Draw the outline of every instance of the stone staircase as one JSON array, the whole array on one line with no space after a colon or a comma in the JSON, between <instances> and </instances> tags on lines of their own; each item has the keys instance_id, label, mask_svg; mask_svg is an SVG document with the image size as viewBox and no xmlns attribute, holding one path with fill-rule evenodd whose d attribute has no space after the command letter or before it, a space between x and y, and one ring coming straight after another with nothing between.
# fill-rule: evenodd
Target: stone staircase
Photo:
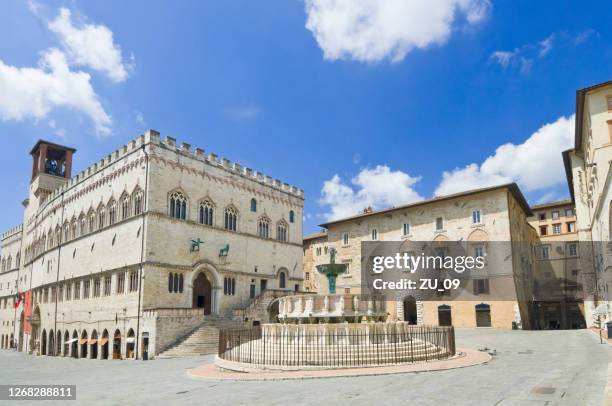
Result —
<instances>
[{"instance_id":1,"label":"stone staircase","mask_svg":"<svg viewBox=\"0 0 612 406\"><path fill-rule=\"evenodd\" d=\"M266 289L261 294L254 298L250 304L244 308L240 309L234 309L233 314L234 319L244 322L250 326L255 324L274 323L278 321L275 319L271 321L271 316L269 313L269 305L275 300L281 297L297 294L307 294L307 292L296 292L291 290L275 289Z\"/></svg>"},{"instance_id":2,"label":"stone staircase","mask_svg":"<svg viewBox=\"0 0 612 406\"><path fill-rule=\"evenodd\" d=\"M205 321L197 328L174 345L158 355L157 358L172 358L176 357L200 355L211 354L216 354L218 350L219 336L219 330L227 328L237 328L244 327L244 323L240 321L214 316L206 316Z\"/></svg>"}]
</instances>

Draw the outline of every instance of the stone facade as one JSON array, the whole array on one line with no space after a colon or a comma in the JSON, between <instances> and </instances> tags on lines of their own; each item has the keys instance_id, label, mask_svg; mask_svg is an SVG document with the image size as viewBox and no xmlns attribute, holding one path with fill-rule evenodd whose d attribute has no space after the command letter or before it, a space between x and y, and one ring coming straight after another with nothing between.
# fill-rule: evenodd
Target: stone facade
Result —
<instances>
[{"instance_id":1,"label":"stone facade","mask_svg":"<svg viewBox=\"0 0 612 406\"><path fill-rule=\"evenodd\" d=\"M319 280L315 274L317 273L316 266L325 262L324 260L328 251L327 244L327 231L304 236L303 242L304 256L303 262L304 272L304 290L308 292L317 292L319 289L318 284Z\"/></svg>"},{"instance_id":2,"label":"stone facade","mask_svg":"<svg viewBox=\"0 0 612 406\"><path fill-rule=\"evenodd\" d=\"M598 317L602 317L602 321L612 320L612 227L612 139L612 80L577 91L576 104L576 128L574 148L564 152L564 161L572 200L576 208L578 237L580 241L593 241L592 251L584 248L580 254L582 261L590 259L595 270L593 275L583 274L583 283L589 292L595 292L585 300L585 314L588 327L598 324Z\"/></svg>"},{"instance_id":3,"label":"stone facade","mask_svg":"<svg viewBox=\"0 0 612 406\"><path fill-rule=\"evenodd\" d=\"M509 295L512 300L487 301L490 295L465 291L456 301L416 301L408 312L406 308L408 297L399 297L394 301L386 302L390 320L403 320L425 324L439 325L439 306L450 306L453 326L474 327L478 326L475 305L488 305L491 327L512 328L513 324L531 329L531 310L528 304L533 256L531 243L537 240L536 231L528 224L527 219L532 213L515 183L461 193L380 211L368 211L354 217L333 221L323 225L329 231L326 244L323 236L306 242L306 252L315 249L314 255L306 256L305 270L315 278L318 293L328 293L326 278L317 273L314 267L329 260L324 251L317 255L317 247L333 247L337 250L336 261L349 264L349 273L337 277L337 293L359 293L361 289L361 242L374 240L387 241L466 241L485 246L490 242L517 242L516 246L507 245L507 255L512 256L512 261L492 267L492 278L488 281L491 291L496 289L514 292ZM441 218L441 228L435 223ZM524 287L520 281L528 281Z\"/></svg>"},{"instance_id":4,"label":"stone facade","mask_svg":"<svg viewBox=\"0 0 612 406\"><path fill-rule=\"evenodd\" d=\"M529 218L529 222L538 233L539 243L534 277L536 286L541 290L535 293L536 299L535 307L537 323L537 327L542 329L571 328L582 328L586 326L584 315L584 302L581 298L582 282L580 259L580 250L576 225L576 217L574 205L570 200L556 201L531 206L533 216Z\"/></svg>"},{"instance_id":5,"label":"stone facade","mask_svg":"<svg viewBox=\"0 0 612 406\"><path fill-rule=\"evenodd\" d=\"M264 288L295 290L302 288L302 246L303 191L242 166L184 143L179 145L170 136L161 141L158 132L151 130L74 176L70 176L72 149L40 141L33 151L33 175L28 198L24 203L24 226L4 234L2 241L2 258L12 258L12 269L0 271L0 318L3 322L1 333L17 336L20 350L37 353L51 352L97 358L126 357L154 356L198 325L209 314L216 317L229 317L235 307L244 307ZM23 301L14 309L13 298L16 292L32 292L31 316ZM57 348L49 344L59 340ZM31 321L32 332L26 331Z\"/></svg>"}]
</instances>

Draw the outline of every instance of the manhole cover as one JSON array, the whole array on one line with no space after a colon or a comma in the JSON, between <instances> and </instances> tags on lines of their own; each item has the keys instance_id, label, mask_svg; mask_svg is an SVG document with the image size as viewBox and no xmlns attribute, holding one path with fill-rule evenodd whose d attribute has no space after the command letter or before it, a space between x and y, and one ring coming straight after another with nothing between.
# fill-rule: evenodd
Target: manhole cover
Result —
<instances>
[{"instance_id":1,"label":"manhole cover","mask_svg":"<svg viewBox=\"0 0 612 406\"><path fill-rule=\"evenodd\" d=\"M532 394L536 394L547 395L554 394L556 389L552 387L534 387L531 391Z\"/></svg>"}]
</instances>

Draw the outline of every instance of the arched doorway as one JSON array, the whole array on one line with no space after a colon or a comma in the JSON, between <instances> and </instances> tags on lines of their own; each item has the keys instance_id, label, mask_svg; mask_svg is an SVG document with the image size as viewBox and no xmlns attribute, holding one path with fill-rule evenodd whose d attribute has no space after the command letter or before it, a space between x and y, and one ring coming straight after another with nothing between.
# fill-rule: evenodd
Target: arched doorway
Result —
<instances>
[{"instance_id":1,"label":"arched doorway","mask_svg":"<svg viewBox=\"0 0 612 406\"><path fill-rule=\"evenodd\" d=\"M78 358L78 345L79 339L78 334L76 330L74 330L73 333L71 341L71 356L74 358Z\"/></svg>"},{"instance_id":2,"label":"arched doorway","mask_svg":"<svg viewBox=\"0 0 612 406\"><path fill-rule=\"evenodd\" d=\"M476 318L476 327L491 327L491 320L490 305L482 303L475 306Z\"/></svg>"},{"instance_id":3,"label":"arched doorway","mask_svg":"<svg viewBox=\"0 0 612 406\"><path fill-rule=\"evenodd\" d=\"M9 348L13 348L15 347L14 338L14 334L12 333L11 332L9 344Z\"/></svg>"},{"instance_id":4,"label":"arched doorway","mask_svg":"<svg viewBox=\"0 0 612 406\"><path fill-rule=\"evenodd\" d=\"M120 330L116 330L114 334L113 345L113 359L121 359L121 334Z\"/></svg>"},{"instance_id":5,"label":"arched doorway","mask_svg":"<svg viewBox=\"0 0 612 406\"><path fill-rule=\"evenodd\" d=\"M451 306L444 304L439 306L438 307L438 320L439 326L451 326L452 324L452 319Z\"/></svg>"},{"instance_id":6,"label":"arched doorway","mask_svg":"<svg viewBox=\"0 0 612 406\"><path fill-rule=\"evenodd\" d=\"M212 284L208 279L204 272L200 272L194 280L193 283L193 308L203 308L206 315L211 314L212 298Z\"/></svg>"},{"instance_id":7,"label":"arched doorway","mask_svg":"<svg viewBox=\"0 0 612 406\"><path fill-rule=\"evenodd\" d=\"M70 355L69 352L69 347L70 343L69 342L70 338L69 333L67 330L64 335L64 343L63 356L65 357Z\"/></svg>"},{"instance_id":8,"label":"arched doorway","mask_svg":"<svg viewBox=\"0 0 612 406\"><path fill-rule=\"evenodd\" d=\"M91 337L88 342L90 346L90 358L93 359L97 359L98 357L98 335L96 330L93 330Z\"/></svg>"},{"instance_id":9,"label":"arched doorway","mask_svg":"<svg viewBox=\"0 0 612 406\"><path fill-rule=\"evenodd\" d=\"M80 358L87 358L88 350L88 336L87 331L83 330L80 341L79 340L80 348Z\"/></svg>"},{"instance_id":10,"label":"arched doorway","mask_svg":"<svg viewBox=\"0 0 612 406\"><path fill-rule=\"evenodd\" d=\"M46 345L47 343L46 330L43 330L41 337L41 355L46 355Z\"/></svg>"},{"instance_id":11,"label":"arched doorway","mask_svg":"<svg viewBox=\"0 0 612 406\"><path fill-rule=\"evenodd\" d=\"M39 306L36 306L30 318L30 341L29 352L33 354L40 354L41 350L40 334L41 320L41 314Z\"/></svg>"},{"instance_id":12,"label":"arched doorway","mask_svg":"<svg viewBox=\"0 0 612 406\"><path fill-rule=\"evenodd\" d=\"M53 331L52 329L49 333L48 348L47 354L50 356L54 355L55 343L55 336Z\"/></svg>"},{"instance_id":13,"label":"arched doorway","mask_svg":"<svg viewBox=\"0 0 612 406\"><path fill-rule=\"evenodd\" d=\"M133 328L128 331L126 342L126 358L134 358L135 354L134 352L135 346L135 334Z\"/></svg>"},{"instance_id":14,"label":"arched doorway","mask_svg":"<svg viewBox=\"0 0 612 406\"><path fill-rule=\"evenodd\" d=\"M417 310L416 299L411 296L407 296L403 301L403 308L404 312L403 319L410 324L416 325L418 317L417 314Z\"/></svg>"},{"instance_id":15,"label":"arched doorway","mask_svg":"<svg viewBox=\"0 0 612 406\"><path fill-rule=\"evenodd\" d=\"M62 347L62 336L61 331L57 331L56 336L56 342L55 351L53 355L57 356L61 356L62 352L61 353Z\"/></svg>"},{"instance_id":16,"label":"arched doorway","mask_svg":"<svg viewBox=\"0 0 612 406\"><path fill-rule=\"evenodd\" d=\"M105 329L102 334L102 337L100 341L101 354L101 358L104 359L108 359L109 353L108 348L109 350L108 337L108 331Z\"/></svg>"}]
</instances>

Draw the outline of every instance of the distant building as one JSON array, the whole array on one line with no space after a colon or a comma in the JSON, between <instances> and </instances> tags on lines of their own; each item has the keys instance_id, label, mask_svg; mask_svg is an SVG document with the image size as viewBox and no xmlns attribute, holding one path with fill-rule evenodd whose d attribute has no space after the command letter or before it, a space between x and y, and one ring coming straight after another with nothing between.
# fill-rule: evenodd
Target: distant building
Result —
<instances>
[{"instance_id":1,"label":"distant building","mask_svg":"<svg viewBox=\"0 0 612 406\"><path fill-rule=\"evenodd\" d=\"M23 225L3 233L0 278L0 334L2 349L16 344L19 350L37 354L49 354L91 358L127 358L157 355L198 326L210 315L219 318L231 318L234 308L243 308L265 289L298 290L302 287L302 227L304 195L302 190L240 165L184 143L178 145L170 136L161 141L158 132L149 131L96 162L74 177L71 172L74 149L43 141L38 142L32 150L32 174L27 198L24 202Z\"/></svg>"},{"instance_id":2,"label":"distant building","mask_svg":"<svg viewBox=\"0 0 612 406\"><path fill-rule=\"evenodd\" d=\"M319 279L317 275L316 265L318 265L327 262L328 256L326 255L328 250L327 245L327 234L326 230L321 232L304 236L303 241L304 257L303 261L304 271L304 290L308 292L317 292Z\"/></svg>"},{"instance_id":3,"label":"distant building","mask_svg":"<svg viewBox=\"0 0 612 406\"><path fill-rule=\"evenodd\" d=\"M586 326L584 314L583 291L580 261L580 246L578 241L577 222L574 205L570 199L561 201L532 205L531 209L534 214L528 220L532 227L538 231L539 242L534 275L534 313L536 328L545 329L557 329L582 328Z\"/></svg>"}]
</instances>

